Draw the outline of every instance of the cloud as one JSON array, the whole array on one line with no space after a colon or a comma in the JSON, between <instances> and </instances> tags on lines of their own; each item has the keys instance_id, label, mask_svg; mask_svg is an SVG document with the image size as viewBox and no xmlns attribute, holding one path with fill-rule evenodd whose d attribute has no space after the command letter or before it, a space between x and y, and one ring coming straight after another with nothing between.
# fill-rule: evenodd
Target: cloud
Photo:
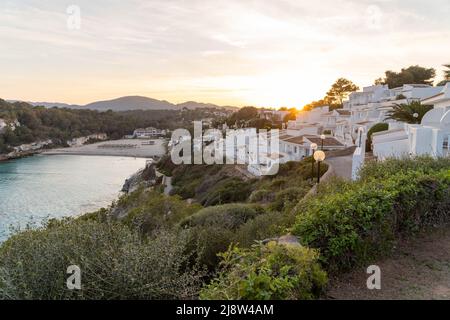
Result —
<instances>
[{"instance_id":1,"label":"cloud","mask_svg":"<svg viewBox=\"0 0 450 320\"><path fill-rule=\"evenodd\" d=\"M22 80L25 86L40 85L31 79L37 75L48 78L47 86L53 86L54 90L42 87L42 95L57 92L67 96L65 100L76 99L78 91L91 91L91 86L98 82L104 93L114 96L120 86L128 90L134 86L133 92L142 94L157 93L166 99L191 100L202 94L218 103L222 101L239 101L244 91L263 96L272 82L290 89L277 91L292 96L291 102L299 103L318 98L336 78L342 75L355 80L360 86L368 85L387 69L396 69L416 63L437 67L444 63L450 48L448 41L450 26L450 5L448 0L435 0L432 5L420 0L326 0L318 1L296 0L257 1L251 0L159 0L99 1L77 0L71 1L80 7L82 23L80 30L67 30L67 4L60 1L15 0L2 2L0 6L0 41L5 45L0 54L0 66L5 74L0 81L0 95L20 95L25 91L7 92L1 87L9 82L8 74L15 74L13 81ZM54 100L59 97L30 97L29 100ZM71 93L61 86L61 82L74 85ZM252 103L252 98L247 95L242 103ZM16 90L10 84L7 90ZM255 104L262 101L255 98Z\"/></svg>"}]
</instances>

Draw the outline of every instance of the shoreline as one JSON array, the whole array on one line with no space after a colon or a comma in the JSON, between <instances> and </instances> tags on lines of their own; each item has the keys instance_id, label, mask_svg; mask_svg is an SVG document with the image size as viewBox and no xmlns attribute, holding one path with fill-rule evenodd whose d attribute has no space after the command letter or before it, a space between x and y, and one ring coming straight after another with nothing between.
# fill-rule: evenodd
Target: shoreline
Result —
<instances>
[{"instance_id":1,"label":"shoreline","mask_svg":"<svg viewBox=\"0 0 450 320\"><path fill-rule=\"evenodd\" d=\"M152 159L161 157L167 153L165 145L166 140L159 139L151 140L156 142L154 145L144 144L150 140L125 139L118 140L110 140L74 147L58 147L46 149L33 150L16 153L10 157L6 154L0 155L0 162L15 160L40 154L45 155L71 155L94 156L104 156Z\"/></svg>"},{"instance_id":2,"label":"shoreline","mask_svg":"<svg viewBox=\"0 0 450 320\"><path fill-rule=\"evenodd\" d=\"M121 157L144 158L148 159L157 157L161 157L166 154L165 140L159 139L150 140L128 139L121 139L119 140L112 140L74 147L49 149L42 152L45 155L74 155L97 156L117 156ZM149 144L149 141L153 141L153 144Z\"/></svg>"}]
</instances>

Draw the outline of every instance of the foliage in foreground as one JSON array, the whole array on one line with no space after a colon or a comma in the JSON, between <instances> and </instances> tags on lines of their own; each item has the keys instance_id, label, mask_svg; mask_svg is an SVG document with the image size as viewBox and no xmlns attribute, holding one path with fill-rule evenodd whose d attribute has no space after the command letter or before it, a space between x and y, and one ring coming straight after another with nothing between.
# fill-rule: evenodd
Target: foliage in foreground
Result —
<instances>
[{"instance_id":1,"label":"foliage in foreground","mask_svg":"<svg viewBox=\"0 0 450 320\"><path fill-rule=\"evenodd\" d=\"M289 245L280 245L275 242L271 242L266 245L260 244L254 246L250 249L240 249L236 247L232 247L226 252L222 254L221 269L218 277L209 285L204 288L200 295L200 299L229 300L233 299L252 300L267 300L310 299L317 298L323 291L327 282L327 276L318 263L318 255L316 251L301 246Z\"/></svg>"},{"instance_id":2,"label":"foliage in foreground","mask_svg":"<svg viewBox=\"0 0 450 320\"><path fill-rule=\"evenodd\" d=\"M0 249L0 299L191 299L196 297L198 293L202 274L194 268L186 268L188 258L185 254L185 238L183 234L176 235L164 233L151 240L144 240L135 232L120 224L101 223L90 220L70 220L66 222L56 222L43 229L26 231L14 236L4 243ZM79 265L82 273L82 290L68 290L66 286L66 269L72 265Z\"/></svg>"},{"instance_id":3,"label":"foliage in foreground","mask_svg":"<svg viewBox=\"0 0 450 320\"><path fill-rule=\"evenodd\" d=\"M320 249L322 261L329 271L348 269L358 264L390 251L398 238L404 235L411 234L430 226L446 222L450 217L450 171L444 161L435 163L435 167L417 166L417 162L425 162L434 160L418 159L404 163L399 160L392 160L383 164L375 164L362 170L362 180L351 183L335 183L320 189L321 196L308 198L296 207L297 220L293 228L294 233L300 238L303 244L313 248ZM399 170L403 166L408 166L409 170Z\"/></svg>"}]
</instances>

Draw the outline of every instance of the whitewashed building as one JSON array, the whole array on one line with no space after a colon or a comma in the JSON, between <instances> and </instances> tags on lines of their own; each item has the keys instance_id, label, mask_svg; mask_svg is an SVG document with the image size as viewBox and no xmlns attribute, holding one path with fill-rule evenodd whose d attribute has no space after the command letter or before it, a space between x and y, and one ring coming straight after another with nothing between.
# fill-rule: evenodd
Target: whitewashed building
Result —
<instances>
[{"instance_id":1,"label":"whitewashed building","mask_svg":"<svg viewBox=\"0 0 450 320\"><path fill-rule=\"evenodd\" d=\"M147 127L149 128L140 128L135 130L133 134L134 137L138 139L146 139L158 137L167 135L166 134L166 130L163 130L152 127Z\"/></svg>"},{"instance_id":2,"label":"whitewashed building","mask_svg":"<svg viewBox=\"0 0 450 320\"><path fill-rule=\"evenodd\" d=\"M90 140L106 140L107 138L107 134L105 133L97 133L99 134L94 134L87 136L75 138L69 141L67 141L67 144L72 147L82 146L83 145Z\"/></svg>"},{"instance_id":3,"label":"whitewashed building","mask_svg":"<svg viewBox=\"0 0 450 320\"><path fill-rule=\"evenodd\" d=\"M394 157L399 158L407 156L412 156L429 155L434 157L449 156L450 120L450 82L444 87L437 87L441 90L435 95L422 99L422 104L433 105L433 109L425 114L420 125L393 122L389 124L389 130L377 133L373 135L373 151L375 156L382 160L389 157Z\"/></svg>"}]
</instances>

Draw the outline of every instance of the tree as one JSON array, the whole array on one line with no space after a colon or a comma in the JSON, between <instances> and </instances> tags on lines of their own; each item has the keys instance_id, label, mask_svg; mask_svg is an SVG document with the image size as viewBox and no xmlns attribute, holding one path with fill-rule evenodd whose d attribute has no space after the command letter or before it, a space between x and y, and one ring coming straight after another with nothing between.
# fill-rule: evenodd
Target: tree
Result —
<instances>
[{"instance_id":1,"label":"tree","mask_svg":"<svg viewBox=\"0 0 450 320\"><path fill-rule=\"evenodd\" d=\"M425 68L417 65L406 68L402 68L400 72L388 71L385 72L385 79L380 78L375 80L375 84L379 84L388 85L390 89L403 86L405 84L420 84L433 85L433 82L436 75L436 70L433 68Z\"/></svg>"},{"instance_id":2,"label":"tree","mask_svg":"<svg viewBox=\"0 0 450 320\"><path fill-rule=\"evenodd\" d=\"M339 78L332 86L330 90L328 91L324 101L333 108L339 108L343 106L343 101L348 97L350 93L359 90L359 87L357 86L351 81L344 78Z\"/></svg>"},{"instance_id":3,"label":"tree","mask_svg":"<svg viewBox=\"0 0 450 320\"><path fill-rule=\"evenodd\" d=\"M324 99L320 99L322 100L314 101L306 105L301 109L304 111L309 111L317 107L321 107L327 105L327 103Z\"/></svg>"},{"instance_id":4,"label":"tree","mask_svg":"<svg viewBox=\"0 0 450 320\"><path fill-rule=\"evenodd\" d=\"M390 119L411 124L420 124L424 115L434 107L427 105L422 105L420 101L414 101L408 104L396 104L391 111L388 112L386 119Z\"/></svg>"},{"instance_id":5,"label":"tree","mask_svg":"<svg viewBox=\"0 0 450 320\"><path fill-rule=\"evenodd\" d=\"M450 64L447 64L443 66L449 70L444 70L444 80L439 83L438 82L438 86L442 86L446 84L448 82L450 82Z\"/></svg>"}]
</instances>

